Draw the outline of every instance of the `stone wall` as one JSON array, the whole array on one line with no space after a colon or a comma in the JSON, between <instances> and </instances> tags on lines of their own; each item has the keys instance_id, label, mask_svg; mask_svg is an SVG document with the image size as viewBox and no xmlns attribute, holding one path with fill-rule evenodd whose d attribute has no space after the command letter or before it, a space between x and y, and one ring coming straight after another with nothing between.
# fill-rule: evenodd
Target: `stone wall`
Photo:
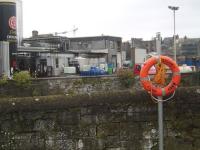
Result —
<instances>
[{"instance_id":1,"label":"stone wall","mask_svg":"<svg viewBox=\"0 0 200 150\"><path fill-rule=\"evenodd\" d=\"M104 91L99 91L98 93L92 92L88 94L82 94L42 96L27 97L21 98L1 98L0 103L0 149L11 150L84 150L158 150L157 111L157 105L151 99L149 95L145 91L133 89L121 90L114 91L110 90ZM175 97L171 101L164 103L164 108L165 150L200 150L200 87L191 87L189 88L179 88L176 93Z\"/></svg>"},{"instance_id":2,"label":"stone wall","mask_svg":"<svg viewBox=\"0 0 200 150\"><path fill-rule=\"evenodd\" d=\"M109 76L89 77L80 77L76 76L78 77L66 77L54 78L32 79L31 84L23 87L21 86L17 86L13 80L11 80L7 83L2 85L0 83L0 96L3 97L20 97L39 96L58 95L62 94L69 95L74 95L78 94L89 93L107 91L113 91L117 90L124 89L124 88L117 77L115 76Z\"/></svg>"}]
</instances>

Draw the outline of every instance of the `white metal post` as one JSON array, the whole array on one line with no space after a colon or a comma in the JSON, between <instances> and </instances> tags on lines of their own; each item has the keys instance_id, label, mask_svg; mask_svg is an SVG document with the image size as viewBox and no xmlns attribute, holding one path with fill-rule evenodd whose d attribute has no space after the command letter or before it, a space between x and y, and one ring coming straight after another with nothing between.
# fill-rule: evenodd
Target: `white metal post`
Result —
<instances>
[{"instance_id":1,"label":"white metal post","mask_svg":"<svg viewBox=\"0 0 200 150\"><path fill-rule=\"evenodd\" d=\"M176 38L175 25L175 10L173 10L174 15L173 13L174 17L174 60L176 63Z\"/></svg>"},{"instance_id":2,"label":"white metal post","mask_svg":"<svg viewBox=\"0 0 200 150\"><path fill-rule=\"evenodd\" d=\"M157 98L161 101L158 102L158 119L159 133L159 150L163 150L164 149L164 145L163 140L164 142L163 129L163 101L162 103L163 97L159 97Z\"/></svg>"},{"instance_id":3,"label":"white metal post","mask_svg":"<svg viewBox=\"0 0 200 150\"><path fill-rule=\"evenodd\" d=\"M164 146L163 141L164 137L163 139L163 100L162 102L163 98L164 97L160 96L157 98L159 99L158 104L158 123L159 139L159 150L163 150ZM156 43L156 47L158 55L162 54L161 53L161 37L160 33L157 33Z\"/></svg>"}]
</instances>

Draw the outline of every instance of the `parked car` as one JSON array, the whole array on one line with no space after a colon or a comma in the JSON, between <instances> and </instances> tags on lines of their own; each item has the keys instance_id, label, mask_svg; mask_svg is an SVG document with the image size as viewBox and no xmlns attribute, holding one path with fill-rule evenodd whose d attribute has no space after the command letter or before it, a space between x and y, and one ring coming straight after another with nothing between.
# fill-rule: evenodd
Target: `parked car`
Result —
<instances>
[{"instance_id":1,"label":"parked car","mask_svg":"<svg viewBox=\"0 0 200 150\"><path fill-rule=\"evenodd\" d=\"M143 64L135 64L134 67L134 73L135 75L139 75L140 73L141 68L145 65ZM149 73L150 75L155 74L156 74L156 68L153 66L152 66L149 71Z\"/></svg>"}]
</instances>

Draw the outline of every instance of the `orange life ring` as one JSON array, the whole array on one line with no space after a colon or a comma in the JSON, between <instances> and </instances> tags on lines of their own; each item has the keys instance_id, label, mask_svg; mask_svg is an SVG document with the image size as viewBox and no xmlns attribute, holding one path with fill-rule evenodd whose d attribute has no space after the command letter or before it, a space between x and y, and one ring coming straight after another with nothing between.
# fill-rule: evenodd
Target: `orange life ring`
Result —
<instances>
[{"instance_id":1,"label":"orange life ring","mask_svg":"<svg viewBox=\"0 0 200 150\"><path fill-rule=\"evenodd\" d=\"M140 75L140 80L145 90L149 91L147 92L152 92L152 95L157 96L166 96L172 94L176 89L180 82L181 77L179 68L175 61L174 61L170 58L166 56L161 56L163 55L156 57L152 57L145 62L143 67L141 68ZM161 62L160 61L169 67L173 74L171 82L165 87L164 88L156 87L155 85L151 84L153 83L149 80L148 73L151 67L159 62Z\"/></svg>"}]
</instances>

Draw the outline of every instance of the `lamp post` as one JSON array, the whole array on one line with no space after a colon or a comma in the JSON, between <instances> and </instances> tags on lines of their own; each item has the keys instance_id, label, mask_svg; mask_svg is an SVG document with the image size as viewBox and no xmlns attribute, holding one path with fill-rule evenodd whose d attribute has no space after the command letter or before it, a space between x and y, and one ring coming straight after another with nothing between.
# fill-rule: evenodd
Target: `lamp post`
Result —
<instances>
[{"instance_id":1,"label":"lamp post","mask_svg":"<svg viewBox=\"0 0 200 150\"><path fill-rule=\"evenodd\" d=\"M174 21L174 61L176 61L176 38L175 25L175 10L176 12L179 8L180 7L173 6L169 6L167 7L173 11Z\"/></svg>"}]
</instances>

